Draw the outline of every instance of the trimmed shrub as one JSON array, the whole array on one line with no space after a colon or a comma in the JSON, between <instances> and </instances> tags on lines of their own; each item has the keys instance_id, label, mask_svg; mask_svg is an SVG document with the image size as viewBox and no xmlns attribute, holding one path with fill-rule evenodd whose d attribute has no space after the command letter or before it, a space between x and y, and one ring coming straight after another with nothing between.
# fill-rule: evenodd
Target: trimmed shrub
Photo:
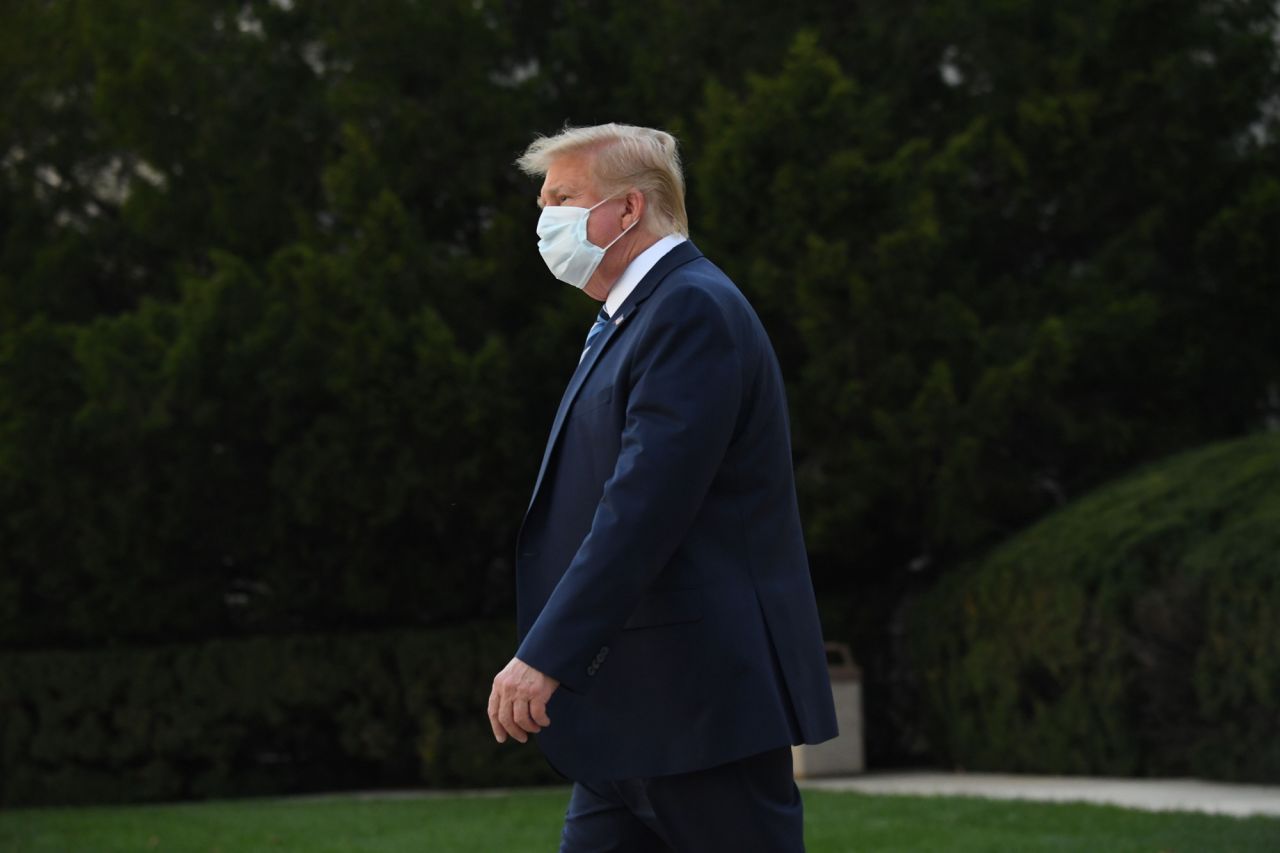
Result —
<instances>
[{"instance_id":1,"label":"trimmed shrub","mask_svg":"<svg viewBox=\"0 0 1280 853\"><path fill-rule=\"evenodd\" d=\"M340 637L308 636L230 640L157 648L0 654L0 802L6 805L95 803L274 794L396 786L477 786L537 783L555 778L534 747L501 748L494 742L484 712L492 677L508 660L513 646L509 627L485 623L426 632L398 632Z\"/></svg>"},{"instance_id":2,"label":"trimmed shrub","mask_svg":"<svg viewBox=\"0 0 1280 853\"><path fill-rule=\"evenodd\" d=\"M936 754L966 769L1129 775L1192 775L1231 780L1280 782L1280 435L1267 434L1211 446L1144 469L1069 506L1003 545L981 562L945 578L909 609L908 649L917 678L928 737Z\"/></svg>"}]
</instances>

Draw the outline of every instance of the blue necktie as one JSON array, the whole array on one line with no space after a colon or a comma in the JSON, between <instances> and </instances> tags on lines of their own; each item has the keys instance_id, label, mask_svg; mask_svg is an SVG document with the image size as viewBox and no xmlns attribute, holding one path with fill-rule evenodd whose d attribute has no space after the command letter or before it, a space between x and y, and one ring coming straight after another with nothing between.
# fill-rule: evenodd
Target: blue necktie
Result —
<instances>
[{"instance_id":1,"label":"blue necktie","mask_svg":"<svg viewBox=\"0 0 1280 853\"><path fill-rule=\"evenodd\" d=\"M588 333L579 362L581 362L595 341L605 329L611 317L603 307L597 316L595 322Z\"/></svg>"}]
</instances>

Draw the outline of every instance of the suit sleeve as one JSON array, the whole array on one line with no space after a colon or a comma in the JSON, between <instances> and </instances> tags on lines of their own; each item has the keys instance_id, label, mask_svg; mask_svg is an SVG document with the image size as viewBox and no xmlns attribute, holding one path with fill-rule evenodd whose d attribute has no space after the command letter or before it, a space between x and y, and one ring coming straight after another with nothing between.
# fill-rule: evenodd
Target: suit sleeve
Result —
<instances>
[{"instance_id":1,"label":"suit sleeve","mask_svg":"<svg viewBox=\"0 0 1280 853\"><path fill-rule=\"evenodd\" d=\"M605 486L589 533L516 654L519 659L556 679L574 692L586 692L602 649L616 635L683 539L706 496L731 440L742 398L742 361L724 314L710 295L695 287L682 287L654 305L631 373L624 429L617 465Z\"/></svg>"}]
</instances>

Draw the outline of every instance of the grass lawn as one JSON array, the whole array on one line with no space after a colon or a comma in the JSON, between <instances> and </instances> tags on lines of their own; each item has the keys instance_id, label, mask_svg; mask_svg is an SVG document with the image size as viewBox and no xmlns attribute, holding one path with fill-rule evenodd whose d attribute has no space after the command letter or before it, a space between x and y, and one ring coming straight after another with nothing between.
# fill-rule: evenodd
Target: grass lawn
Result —
<instances>
[{"instance_id":1,"label":"grass lawn","mask_svg":"<svg viewBox=\"0 0 1280 853\"><path fill-rule=\"evenodd\" d=\"M4 853L122 853L126 851L163 851L167 853L282 853L438 853L517 850L555 851L567 792L564 788L497 796L450 796L379 800L346 798L236 801L136 807L19 810L0 813L0 850ZM1129 851L1136 853L1187 853L1191 851L1280 852L1280 819L1255 817L1246 819L1183 813L1148 813L1101 806L1046 804L955 798L898 797L813 791L805 793L808 850L812 853L851 851Z\"/></svg>"}]
</instances>

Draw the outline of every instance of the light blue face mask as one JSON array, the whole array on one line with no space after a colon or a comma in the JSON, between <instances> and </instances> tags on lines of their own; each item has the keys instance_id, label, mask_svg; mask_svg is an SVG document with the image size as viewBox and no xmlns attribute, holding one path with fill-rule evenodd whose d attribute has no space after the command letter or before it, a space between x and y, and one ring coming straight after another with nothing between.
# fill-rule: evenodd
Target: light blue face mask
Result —
<instances>
[{"instance_id":1,"label":"light blue face mask","mask_svg":"<svg viewBox=\"0 0 1280 853\"><path fill-rule=\"evenodd\" d=\"M558 279L579 289L583 289L602 261L608 249L637 224L635 221L603 248L597 246L588 239L587 228L590 212L610 199L605 199L588 208L569 206L548 206L543 208L537 226L539 239L538 249L549 270Z\"/></svg>"}]
</instances>

